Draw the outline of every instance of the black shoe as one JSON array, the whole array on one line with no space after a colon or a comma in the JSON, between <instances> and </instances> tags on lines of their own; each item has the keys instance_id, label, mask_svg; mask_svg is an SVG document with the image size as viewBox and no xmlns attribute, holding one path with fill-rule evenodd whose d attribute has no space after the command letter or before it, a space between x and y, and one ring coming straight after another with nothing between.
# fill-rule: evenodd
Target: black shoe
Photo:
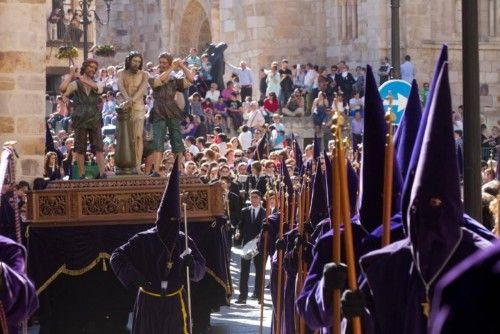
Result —
<instances>
[{"instance_id":1,"label":"black shoe","mask_svg":"<svg viewBox=\"0 0 500 334\"><path fill-rule=\"evenodd\" d=\"M255 300L258 299L258 295L257 294L253 294L250 298Z\"/></svg>"},{"instance_id":2,"label":"black shoe","mask_svg":"<svg viewBox=\"0 0 500 334\"><path fill-rule=\"evenodd\" d=\"M100 175L96 176L96 179L107 179L107 175L105 174Z\"/></svg>"},{"instance_id":3,"label":"black shoe","mask_svg":"<svg viewBox=\"0 0 500 334\"><path fill-rule=\"evenodd\" d=\"M236 303L234 304L242 304L240 305L246 304L246 299L242 299L240 298L234 302Z\"/></svg>"}]
</instances>

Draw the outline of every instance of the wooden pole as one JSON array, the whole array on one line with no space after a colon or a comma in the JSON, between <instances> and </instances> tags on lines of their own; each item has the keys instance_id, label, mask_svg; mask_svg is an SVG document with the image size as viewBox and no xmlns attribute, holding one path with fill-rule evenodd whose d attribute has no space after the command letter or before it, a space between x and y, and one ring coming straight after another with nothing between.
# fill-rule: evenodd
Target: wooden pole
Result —
<instances>
[{"instance_id":1,"label":"wooden pole","mask_svg":"<svg viewBox=\"0 0 500 334\"><path fill-rule=\"evenodd\" d=\"M263 229L263 241L262 264L261 280L260 293L260 319L259 334L263 334L263 329L264 307L264 299L265 277L265 271L267 254L268 242L268 231ZM266 220L265 224L269 225L270 201L266 201Z\"/></svg>"},{"instance_id":2,"label":"wooden pole","mask_svg":"<svg viewBox=\"0 0 500 334\"><path fill-rule=\"evenodd\" d=\"M339 164L336 147L332 149L332 174L330 187L332 187L332 192L331 205L333 214L330 218L333 231L332 250L332 262L338 264L341 262L340 216L340 193L339 172L338 168ZM332 310L332 334L341 334L341 310L340 306L341 294L340 288L333 291ZM336 126L332 126L332 132L335 143L338 139Z\"/></svg>"},{"instance_id":3,"label":"wooden pole","mask_svg":"<svg viewBox=\"0 0 500 334\"><path fill-rule=\"evenodd\" d=\"M277 255L278 264L277 281L277 296L276 315L276 319L275 332L280 334L281 326L281 310L282 288L282 275L283 255L283 251L279 248ZM279 236L278 234L279 240L283 240L284 218L284 212L288 206L288 194L286 188L281 181L280 202L280 215Z\"/></svg>"},{"instance_id":4,"label":"wooden pole","mask_svg":"<svg viewBox=\"0 0 500 334\"><path fill-rule=\"evenodd\" d=\"M387 125L387 130L385 147L384 168L384 178L383 201L383 221L382 248L390 244L390 226L392 206L393 176L393 163L394 155L393 132L392 122L393 124L395 117L391 110L392 100L392 96L389 96L389 107L386 113L385 117Z\"/></svg>"},{"instance_id":5,"label":"wooden pole","mask_svg":"<svg viewBox=\"0 0 500 334\"><path fill-rule=\"evenodd\" d=\"M344 226L344 239L347 267L347 278L348 286L351 291L357 291L357 286L355 265L355 257L353 243L353 238L350 214L349 197L347 181L347 177L346 162L344 152L344 144L341 140L337 140L338 165L339 171L340 193L341 215L341 220ZM351 319L352 325L352 330L353 334L362 334L361 325L360 317L355 317ZM341 130L344 120L340 114L337 114L336 124L337 122L338 139L341 135Z\"/></svg>"}]
</instances>

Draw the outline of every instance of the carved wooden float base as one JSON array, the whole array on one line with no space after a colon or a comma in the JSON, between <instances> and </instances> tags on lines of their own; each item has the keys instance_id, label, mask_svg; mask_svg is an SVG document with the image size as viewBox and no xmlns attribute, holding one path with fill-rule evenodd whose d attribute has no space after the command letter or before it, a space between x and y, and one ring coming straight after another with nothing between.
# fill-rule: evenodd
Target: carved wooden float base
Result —
<instances>
[{"instance_id":1,"label":"carved wooden float base","mask_svg":"<svg viewBox=\"0 0 500 334\"><path fill-rule=\"evenodd\" d=\"M158 206L168 178L130 177L115 177L103 180L51 181L46 189L28 192L28 222L38 227L98 225L154 223ZM224 214L223 191L220 184L207 185L202 183L198 177L180 177L180 186L183 200L187 205L187 211L188 221L210 221Z\"/></svg>"}]
</instances>

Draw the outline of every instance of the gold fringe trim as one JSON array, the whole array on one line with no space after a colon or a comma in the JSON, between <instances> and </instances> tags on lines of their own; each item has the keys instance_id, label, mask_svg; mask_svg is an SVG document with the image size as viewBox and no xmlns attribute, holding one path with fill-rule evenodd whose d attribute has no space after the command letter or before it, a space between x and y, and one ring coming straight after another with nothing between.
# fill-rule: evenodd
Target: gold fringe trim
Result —
<instances>
[{"instance_id":1,"label":"gold fringe trim","mask_svg":"<svg viewBox=\"0 0 500 334\"><path fill-rule=\"evenodd\" d=\"M86 266L80 269L76 269L74 270L66 268L66 264L64 264L46 281L42 284L40 288L37 289L37 294L39 295L61 274L65 274L71 276L79 276L84 274L91 270L101 261L103 261L103 269L105 272L107 268L106 265L106 260L110 260L110 254L102 252L98 254L97 258L93 260Z\"/></svg>"},{"instance_id":2,"label":"gold fringe trim","mask_svg":"<svg viewBox=\"0 0 500 334\"><path fill-rule=\"evenodd\" d=\"M224 282L221 278L216 275L214 271L213 271L207 267L206 268L206 273L213 277L218 284L222 286L225 290L226 294L226 300L229 304L230 300L230 296L232 295L232 290L230 286Z\"/></svg>"}]
</instances>

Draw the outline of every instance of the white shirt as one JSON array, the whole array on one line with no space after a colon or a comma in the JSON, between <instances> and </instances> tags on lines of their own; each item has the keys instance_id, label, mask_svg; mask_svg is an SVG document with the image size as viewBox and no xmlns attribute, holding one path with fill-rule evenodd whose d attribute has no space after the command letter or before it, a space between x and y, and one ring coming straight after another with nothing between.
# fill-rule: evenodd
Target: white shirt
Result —
<instances>
[{"instance_id":1,"label":"white shirt","mask_svg":"<svg viewBox=\"0 0 500 334\"><path fill-rule=\"evenodd\" d=\"M254 81L254 78L252 70L248 67L244 69L240 68L242 67L237 67L228 63L226 63L232 70L232 71L238 75L239 79L240 86L242 86L253 85Z\"/></svg>"},{"instance_id":2,"label":"white shirt","mask_svg":"<svg viewBox=\"0 0 500 334\"><path fill-rule=\"evenodd\" d=\"M319 75L314 69L308 70L304 78L304 85L307 87L312 87L314 84L316 80Z\"/></svg>"},{"instance_id":3,"label":"white shirt","mask_svg":"<svg viewBox=\"0 0 500 334\"><path fill-rule=\"evenodd\" d=\"M210 90L206 92L205 99L211 98L210 99L212 103L216 103L217 102L220 95L220 91L218 90L212 91Z\"/></svg>"},{"instance_id":4,"label":"white shirt","mask_svg":"<svg viewBox=\"0 0 500 334\"><path fill-rule=\"evenodd\" d=\"M194 156L196 155L200 152L198 148L199 147L194 146L196 145L191 145L188 147L188 151Z\"/></svg>"},{"instance_id":5,"label":"white shirt","mask_svg":"<svg viewBox=\"0 0 500 334\"><path fill-rule=\"evenodd\" d=\"M400 67L401 75L401 79L410 83L411 84L416 74L416 70L414 64L409 61L405 61Z\"/></svg>"},{"instance_id":6,"label":"white shirt","mask_svg":"<svg viewBox=\"0 0 500 334\"><path fill-rule=\"evenodd\" d=\"M243 150L247 150L251 145L252 141L252 135L250 131L246 131L248 132L243 132L239 134L238 138L240 143Z\"/></svg>"},{"instance_id":7,"label":"white shirt","mask_svg":"<svg viewBox=\"0 0 500 334\"><path fill-rule=\"evenodd\" d=\"M257 109L256 111L250 112L249 117L247 122L247 126L251 128L253 128L262 127L265 123L265 119L261 111Z\"/></svg>"}]
</instances>

